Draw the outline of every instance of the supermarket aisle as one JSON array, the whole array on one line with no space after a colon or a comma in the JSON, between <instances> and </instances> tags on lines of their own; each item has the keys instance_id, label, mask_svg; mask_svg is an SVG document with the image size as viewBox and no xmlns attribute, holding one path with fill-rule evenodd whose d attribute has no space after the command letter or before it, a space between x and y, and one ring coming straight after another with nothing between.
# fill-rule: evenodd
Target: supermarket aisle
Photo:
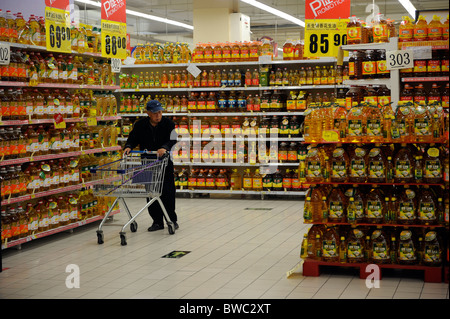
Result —
<instances>
[{"instance_id":1,"label":"supermarket aisle","mask_svg":"<svg viewBox=\"0 0 450 319\"><path fill-rule=\"evenodd\" d=\"M169 235L167 230L150 233L146 231L151 221L146 213L138 218L139 227L136 233L128 232L128 246L121 246L118 233L126 219L120 214L104 228L106 244L98 245L94 225L75 230L73 234L65 233L26 244L21 251L9 250L4 252L3 266L7 269L0 273L0 298L101 298L162 298L166 299L185 298L193 299L202 298L247 298L251 299L264 298L278 299L291 298L299 299L320 298L332 299L343 298L406 298L411 299L426 298L439 299L448 298L448 284L424 283L422 278L383 277L380 288L369 290L357 274L325 272L319 277L303 277L299 269L288 279L285 273L297 265L301 238L310 226L302 223L301 210L303 202L292 200L185 199L177 199L180 228L175 235ZM80 288L67 289L66 284L66 265L76 264L80 271ZM160 258L173 251L191 251L180 259ZM131 209L137 209L144 204L139 200L128 200ZM257 210L262 208L271 210Z\"/></svg>"}]
</instances>

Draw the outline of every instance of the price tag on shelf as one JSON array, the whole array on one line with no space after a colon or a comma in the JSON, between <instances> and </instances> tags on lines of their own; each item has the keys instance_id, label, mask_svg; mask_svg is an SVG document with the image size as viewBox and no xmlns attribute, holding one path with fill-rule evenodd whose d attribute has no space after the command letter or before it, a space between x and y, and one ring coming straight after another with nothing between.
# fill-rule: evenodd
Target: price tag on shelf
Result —
<instances>
[{"instance_id":1,"label":"price tag on shelf","mask_svg":"<svg viewBox=\"0 0 450 319\"><path fill-rule=\"evenodd\" d=\"M10 44L6 43L0 43L0 65L9 65L10 61Z\"/></svg>"},{"instance_id":2,"label":"price tag on shelf","mask_svg":"<svg viewBox=\"0 0 450 319\"><path fill-rule=\"evenodd\" d=\"M414 66L414 51L412 50L394 50L392 51L387 51L386 54L386 60L387 70L392 70L409 68L413 68Z\"/></svg>"},{"instance_id":3,"label":"price tag on shelf","mask_svg":"<svg viewBox=\"0 0 450 319\"><path fill-rule=\"evenodd\" d=\"M88 117L87 120L87 125L90 126L97 126L97 121L96 117Z\"/></svg>"},{"instance_id":4,"label":"price tag on shelf","mask_svg":"<svg viewBox=\"0 0 450 319\"><path fill-rule=\"evenodd\" d=\"M122 65L121 59L116 58L112 58L111 61L111 72L114 73L120 73L121 69L121 65Z\"/></svg>"},{"instance_id":5,"label":"price tag on shelf","mask_svg":"<svg viewBox=\"0 0 450 319\"><path fill-rule=\"evenodd\" d=\"M304 57L337 57L340 46L347 43L346 27L349 19L318 19L316 20L306 20L305 23L304 50Z\"/></svg>"},{"instance_id":6,"label":"price tag on shelf","mask_svg":"<svg viewBox=\"0 0 450 319\"><path fill-rule=\"evenodd\" d=\"M46 47L48 51L71 53L71 41L70 20L69 11L62 9L50 7L46 7L45 12L46 41Z\"/></svg>"},{"instance_id":7,"label":"price tag on shelf","mask_svg":"<svg viewBox=\"0 0 450 319\"><path fill-rule=\"evenodd\" d=\"M187 71L194 76L195 79L201 72L201 70L194 64L189 64L187 68Z\"/></svg>"},{"instance_id":8,"label":"price tag on shelf","mask_svg":"<svg viewBox=\"0 0 450 319\"><path fill-rule=\"evenodd\" d=\"M64 120L63 116L59 113L58 113L54 115L54 125L55 129L62 129L66 128L66 122Z\"/></svg>"}]
</instances>

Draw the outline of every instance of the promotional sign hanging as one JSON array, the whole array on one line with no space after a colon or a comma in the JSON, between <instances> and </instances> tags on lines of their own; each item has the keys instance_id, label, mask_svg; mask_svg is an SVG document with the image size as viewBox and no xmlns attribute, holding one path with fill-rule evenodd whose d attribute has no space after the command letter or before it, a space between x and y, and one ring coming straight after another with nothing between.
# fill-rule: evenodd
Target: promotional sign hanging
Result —
<instances>
[{"instance_id":1,"label":"promotional sign hanging","mask_svg":"<svg viewBox=\"0 0 450 319\"><path fill-rule=\"evenodd\" d=\"M346 27L349 20L351 0L305 0L305 24L304 47L304 57L337 57L340 45L346 45Z\"/></svg>"},{"instance_id":2,"label":"promotional sign hanging","mask_svg":"<svg viewBox=\"0 0 450 319\"><path fill-rule=\"evenodd\" d=\"M101 51L103 57L125 59L127 56L127 44L126 21L126 0L101 0Z\"/></svg>"},{"instance_id":3,"label":"promotional sign hanging","mask_svg":"<svg viewBox=\"0 0 450 319\"><path fill-rule=\"evenodd\" d=\"M47 31L46 34L46 49L49 51L71 53L71 44L70 19L69 4L69 0L45 0L46 7L45 10L45 26Z\"/></svg>"}]
</instances>

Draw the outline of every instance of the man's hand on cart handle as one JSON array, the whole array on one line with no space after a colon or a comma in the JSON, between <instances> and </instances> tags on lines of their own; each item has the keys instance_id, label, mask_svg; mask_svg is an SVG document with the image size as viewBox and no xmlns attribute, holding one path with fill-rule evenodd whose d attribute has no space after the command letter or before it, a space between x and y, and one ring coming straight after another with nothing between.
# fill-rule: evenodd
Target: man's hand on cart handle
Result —
<instances>
[{"instance_id":1,"label":"man's hand on cart handle","mask_svg":"<svg viewBox=\"0 0 450 319\"><path fill-rule=\"evenodd\" d=\"M161 148L157 150L158 157L161 158L166 154L167 150L165 148Z\"/></svg>"},{"instance_id":2,"label":"man's hand on cart handle","mask_svg":"<svg viewBox=\"0 0 450 319\"><path fill-rule=\"evenodd\" d=\"M127 148L129 147L125 148L123 154L125 155L129 155L130 151L131 153L131 148Z\"/></svg>"}]
</instances>

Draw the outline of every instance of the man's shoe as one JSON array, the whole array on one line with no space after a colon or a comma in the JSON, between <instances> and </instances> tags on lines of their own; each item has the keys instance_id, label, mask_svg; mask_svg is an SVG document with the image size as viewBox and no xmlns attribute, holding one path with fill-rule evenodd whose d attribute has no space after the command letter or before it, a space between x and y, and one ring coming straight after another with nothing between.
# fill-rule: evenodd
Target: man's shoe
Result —
<instances>
[{"instance_id":1,"label":"man's shoe","mask_svg":"<svg viewBox=\"0 0 450 319\"><path fill-rule=\"evenodd\" d=\"M151 227L148 228L149 233L150 232L158 230L164 229L164 226L162 225L156 224L158 223L153 223Z\"/></svg>"},{"instance_id":2,"label":"man's shoe","mask_svg":"<svg viewBox=\"0 0 450 319\"><path fill-rule=\"evenodd\" d=\"M177 222L174 222L174 226L175 230L179 228L179 224L178 226Z\"/></svg>"}]
</instances>

